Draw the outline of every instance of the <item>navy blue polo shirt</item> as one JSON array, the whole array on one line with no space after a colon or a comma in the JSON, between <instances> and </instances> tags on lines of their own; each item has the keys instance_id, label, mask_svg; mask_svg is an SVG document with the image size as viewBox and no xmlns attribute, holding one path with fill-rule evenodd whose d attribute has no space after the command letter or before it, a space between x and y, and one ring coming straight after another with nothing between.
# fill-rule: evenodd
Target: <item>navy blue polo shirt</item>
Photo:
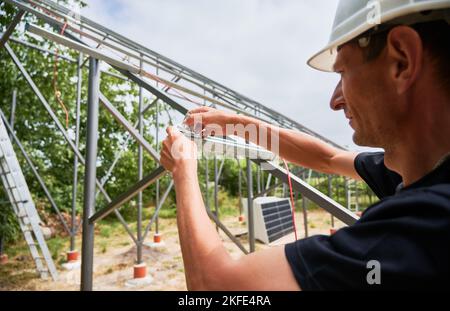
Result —
<instances>
[{"instance_id":1,"label":"navy blue polo shirt","mask_svg":"<svg viewBox=\"0 0 450 311\"><path fill-rule=\"evenodd\" d=\"M355 167L358 173L377 195L381 201L368 208L354 225L342 229L332 236L319 235L304 239L285 246L285 254L297 281L303 290L353 290L426 289L450 289L450 158L444 161L434 170L415 183L407 187L401 187L401 177L384 166L384 153L362 153L355 160ZM380 284L370 285L367 280L368 273L373 273L373 266L368 267L368 263L375 260L379 263Z\"/></svg>"}]
</instances>

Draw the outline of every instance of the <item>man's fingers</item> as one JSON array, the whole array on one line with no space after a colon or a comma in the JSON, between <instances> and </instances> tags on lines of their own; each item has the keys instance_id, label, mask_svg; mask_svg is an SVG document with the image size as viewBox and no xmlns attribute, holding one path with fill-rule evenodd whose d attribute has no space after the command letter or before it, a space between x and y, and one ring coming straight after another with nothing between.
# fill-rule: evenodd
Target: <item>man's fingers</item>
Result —
<instances>
[{"instance_id":1,"label":"man's fingers","mask_svg":"<svg viewBox=\"0 0 450 311\"><path fill-rule=\"evenodd\" d=\"M169 126L166 130L166 131L168 135L168 137L170 137L172 139L176 138L181 134L179 130L171 126Z\"/></svg>"},{"instance_id":2,"label":"man's fingers","mask_svg":"<svg viewBox=\"0 0 450 311\"><path fill-rule=\"evenodd\" d=\"M201 107L195 108L189 111L188 114L196 114L201 113L208 112L214 109L209 107L203 106Z\"/></svg>"},{"instance_id":3,"label":"man's fingers","mask_svg":"<svg viewBox=\"0 0 450 311\"><path fill-rule=\"evenodd\" d=\"M161 152L161 157L162 155L161 159L169 159L171 156L167 149L168 148L164 148Z\"/></svg>"},{"instance_id":4,"label":"man's fingers","mask_svg":"<svg viewBox=\"0 0 450 311\"><path fill-rule=\"evenodd\" d=\"M196 124L201 124L207 122L207 121L204 116L205 112L201 112L203 113L198 113L193 115L191 114L188 115L184 121L185 124L189 126L192 126Z\"/></svg>"},{"instance_id":5,"label":"man's fingers","mask_svg":"<svg viewBox=\"0 0 450 311\"><path fill-rule=\"evenodd\" d=\"M200 107L190 110L186 116L185 120L184 121L185 124L191 126L195 123L199 121L202 122L202 123L208 121L204 119L204 114L214 111L215 109L209 107L203 106L204 107Z\"/></svg>"}]
</instances>

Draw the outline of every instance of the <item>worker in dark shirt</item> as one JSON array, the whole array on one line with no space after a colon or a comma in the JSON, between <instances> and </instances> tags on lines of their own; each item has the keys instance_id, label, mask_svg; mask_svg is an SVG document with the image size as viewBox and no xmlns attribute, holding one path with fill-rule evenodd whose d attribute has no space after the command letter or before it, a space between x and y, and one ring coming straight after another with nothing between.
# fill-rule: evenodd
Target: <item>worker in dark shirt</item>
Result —
<instances>
[{"instance_id":1,"label":"worker in dark shirt","mask_svg":"<svg viewBox=\"0 0 450 311\"><path fill-rule=\"evenodd\" d=\"M309 61L310 66L320 70L337 72L342 77L331 98L331 108L337 111L343 110L354 132L353 140L357 145L382 148L385 152L358 154L337 149L315 138L297 131L278 128L247 116L235 115L205 107L192 110L185 121L187 125L197 127L200 123L208 134L237 135L276 152L289 162L329 174L337 174L365 181L381 200L367 209L355 224L340 230L332 236L315 236L280 247L276 247L234 259L227 252L206 213L198 183L195 144L170 127L162 151L161 163L172 172L176 190L178 226L188 288L196 290L320 290L371 289L448 289L450 276L450 135L450 1L435 0L387 1L342 0L339 4L330 44ZM256 128L256 135L251 135L249 128Z\"/></svg>"}]
</instances>

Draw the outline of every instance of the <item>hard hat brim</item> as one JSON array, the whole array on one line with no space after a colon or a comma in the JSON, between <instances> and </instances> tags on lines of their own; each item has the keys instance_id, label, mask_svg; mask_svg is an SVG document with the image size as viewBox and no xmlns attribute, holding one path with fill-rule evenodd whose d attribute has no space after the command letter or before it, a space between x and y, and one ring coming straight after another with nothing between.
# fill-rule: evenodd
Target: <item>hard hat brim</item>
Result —
<instances>
[{"instance_id":1,"label":"hard hat brim","mask_svg":"<svg viewBox=\"0 0 450 311\"><path fill-rule=\"evenodd\" d=\"M334 72L334 66L337 56L337 48L332 46L328 46L325 48L317 53L308 60L307 64L314 69L325 72Z\"/></svg>"}]
</instances>

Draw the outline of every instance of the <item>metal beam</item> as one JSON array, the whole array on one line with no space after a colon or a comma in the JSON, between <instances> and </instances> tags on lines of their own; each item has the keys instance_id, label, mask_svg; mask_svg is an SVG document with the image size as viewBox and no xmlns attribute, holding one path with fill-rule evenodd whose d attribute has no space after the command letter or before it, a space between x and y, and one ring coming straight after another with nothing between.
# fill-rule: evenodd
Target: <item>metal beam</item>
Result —
<instances>
[{"instance_id":1,"label":"metal beam","mask_svg":"<svg viewBox=\"0 0 450 311\"><path fill-rule=\"evenodd\" d=\"M14 89L13 92L11 107L10 120L11 131L14 131L15 115L17 103L17 89ZM6 123L6 120L5 121Z\"/></svg>"},{"instance_id":2,"label":"metal beam","mask_svg":"<svg viewBox=\"0 0 450 311\"><path fill-rule=\"evenodd\" d=\"M155 211L150 221L146 227L145 230L144 234L142 239L145 240L146 236L147 236L150 229L152 225L158 218L159 212L168 196L174 185L174 183L172 179L168 187L160 200L158 200Z\"/></svg>"},{"instance_id":3,"label":"metal beam","mask_svg":"<svg viewBox=\"0 0 450 311\"><path fill-rule=\"evenodd\" d=\"M127 202L132 198L139 192L146 188L150 185L157 179L163 176L167 172L164 167L160 166L142 180L137 183L131 187L125 192L120 195L106 207L99 211L89 218L89 222L92 224L102 219L118 208L122 205Z\"/></svg>"},{"instance_id":4,"label":"metal beam","mask_svg":"<svg viewBox=\"0 0 450 311\"><path fill-rule=\"evenodd\" d=\"M67 56L56 53L53 51L44 48L34 44L27 42L26 42L15 37L10 37L9 41L19 44L24 46L53 56L71 63L77 63L77 60ZM107 70L101 69L101 73L124 81L129 81L129 79L118 74ZM88 66L82 66L80 67L84 67L88 68ZM1 35L5 34L0 32L0 36Z\"/></svg>"},{"instance_id":5,"label":"metal beam","mask_svg":"<svg viewBox=\"0 0 450 311\"><path fill-rule=\"evenodd\" d=\"M160 156L138 131L109 101L104 95L100 93L99 97L101 102L103 105L119 123L123 125L126 129L147 152L152 156L155 161L159 163L160 159Z\"/></svg>"},{"instance_id":6,"label":"metal beam","mask_svg":"<svg viewBox=\"0 0 450 311\"><path fill-rule=\"evenodd\" d=\"M77 195L78 179L78 157L74 156L72 192L71 220L71 228L72 230L70 242L70 251L75 251L75 237L77 229L75 224L76 212ZM76 113L75 146L78 150L79 148L80 125L81 107L82 80L82 74L81 63L83 56L81 52L78 56L77 67L77 78Z\"/></svg>"},{"instance_id":7,"label":"metal beam","mask_svg":"<svg viewBox=\"0 0 450 311\"><path fill-rule=\"evenodd\" d=\"M189 110L180 104L176 102L165 94L154 87L150 85L150 84L140 77L139 76L122 69L118 68L114 68L117 70L123 75L129 79L145 89L161 100L166 103L174 109L181 113L181 114L186 115Z\"/></svg>"},{"instance_id":8,"label":"metal beam","mask_svg":"<svg viewBox=\"0 0 450 311\"><path fill-rule=\"evenodd\" d=\"M279 187L283 185L283 182L280 182L275 184L271 186L270 186L267 188L258 193L259 194L254 195L254 198L262 197Z\"/></svg>"},{"instance_id":9,"label":"metal beam","mask_svg":"<svg viewBox=\"0 0 450 311\"><path fill-rule=\"evenodd\" d=\"M246 159L247 164L246 168L247 174L247 203L248 207L247 212L248 217L247 221L248 225L248 232L250 252L254 252L255 250L255 245L254 224L253 201L253 186L252 167L252 163L250 159Z\"/></svg>"},{"instance_id":10,"label":"metal beam","mask_svg":"<svg viewBox=\"0 0 450 311\"><path fill-rule=\"evenodd\" d=\"M6 30L0 39L0 49L3 48L3 47L10 37L16 27L20 22L25 13L26 12L22 10L18 10L20 11L16 14L11 23Z\"/></svg>"},{"instance_id":11,"label":"metal beam","mask_svg":"<svg viewBox=\"0 0 450 311\"><path fill-rule=\"evenodd\" d=\"M133 73L138 74L140 73L140 69L125 62L121 61L109 56L104 53L98 51L97 49L91 48L86 45L76 42L61 35L57 34L36 26L32 24L26 24L26 30L34 34L38 35L55 42L88 55L91 57L104 61L113 66L121 68Z\"/></svg>"},{"instance_id":12,"label":"metal beam","mask_svg":"<svg viewBox=\"0 0 450 311\"><path fill-rule=\"evenodd\" d=\"M292 186L294 190L299 192L310 200L315 203L320 207L324 209L346 224L351 225L355 223L359 218L359 217L341 205L325 195L296 176L291 175ZM263 165L265 169L270 171L272 175L283 181L283 182L288 184L287 171L279 166L272 162L268 162L263 160L251 160L259 165Z\"/></svg>"},{"instance_id":13,"label":"metal beam","mask_svg":"<svg viewBox=\"0 0 450 311\"><path fill-rule=\"evenodd\" d=\"M211 210L207 209L206 208L207 213L211 220L213 220L218 227L228 236L243 253L247 255L249 253L236 237L230 232L227 228L214 214Z\"/></svg>"},{"instance_id":14,"label":"metal beam","mask_svg":"<svg viewBox=\"0 0 450 311\"><path fill-rule=\"evenodd\" d=\"M82 257L81 278L81 290L86 291L92 291L93 279L94 234L94 224L88 221L95 210L96 167L97 161L98 126L99 118L99 93L100 81L99 60L90 57L89 85L88 92L87 138L86 147L85 181L84 194L83 221Z\"/></svg>"},{"instance_id":15,"label":"metal beam","mask_svg":"<svg viewBox=\"0 0 450 311\"><path fill-rule=\"evenodd\" d=\"M137 246L137 264L142 264L142 240L143 242L142 233L142 214L143 198L143 194L141 190L138 193L137 206L138 204L137 221L137 239L139 242ZM144 134L143 118L142 114L144 98L143 95L143 89L141 86L139 89L138 121L138 131L139 135L143 138ZM138 180L142 180L143 176L143 149L142 144L138 144L138 157L137 161L138 171ZM143 63L141 59L140 64L140 69L143 70Z\"/></svg>"},{"instance_id":16,"label":"metal beam","mask_svg":"<svg viewBox=\"0 0 450 311\"><path fill-rule=\"evenodd\" d=\"M101 185L104 186L108 180L124 151L126 145L127 147L129 142L131 138L131 134L128 132L127 138L122 146L123 146L120 151L116 152L113 162L107 171L107 173L101 179ZM144 116L145 112L146 112L158 101L157 97L153 102L147 105L142 111L141 115ZM136 128L141 123L138 121L134 123L133 128ZM97 196L99 192L97 192L96 196ZM158 148L155 150L158 151Z\"/></svg>"}]
</instances>

